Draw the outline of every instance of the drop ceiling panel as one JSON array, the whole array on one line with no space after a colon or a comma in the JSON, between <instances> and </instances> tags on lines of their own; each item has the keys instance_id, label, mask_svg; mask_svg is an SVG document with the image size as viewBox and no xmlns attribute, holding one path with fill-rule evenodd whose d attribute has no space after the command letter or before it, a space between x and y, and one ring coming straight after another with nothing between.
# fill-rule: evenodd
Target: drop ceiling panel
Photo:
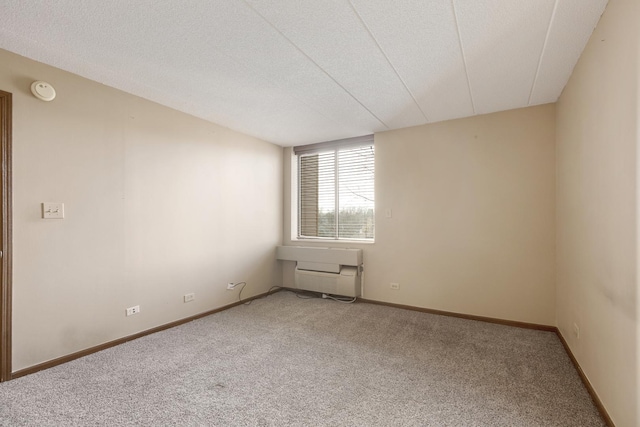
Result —
<instances>
[{"instance_id":1,"label":"drop ceiling panel","mask_svg":"<svg viewBox=\"0 0 640 427\"><path fill-rule=\"evenodd\" d=\"M197 76L190 82L180 81L186 93L193 94L188 98L183 95L170 100L175 103L188 102L184 107L191 110L194 115L218 123L223 123L230 128L242 130L250 125L251 130L245 133L283 145L298 145L302 141L309 140L309 130L314 128L317 141L337 139L358 130L328 118L274 85L260 73L246 68L239 64L231 62L224 65L229 74L210 76ZM215 99L222 108L211 109L203 106L209 105L211 99ZM295 126L288 126L287 123L295 123ZM162 84L166 83L168 79L162 79ZM238 78L242 80L242 84L238 84ZM169 94L163 93L165 100ZM208 82L204 86L201 82Z\"/></svg>"},{"instance_id":2,"label":"drop ceiling panel","mask_svg":"<svg viewBox=\"0 0 640 427\"><path fill-rule=\"evenodd\" d=\"M530 105L535 105L553 102L557 100L568 80L582 52L606 6L606 1L600 0L563 0L558 2L541 62L538 75L530 101Z\"/></svg>"},{"instance_id":3,"label":"drop ceiling panel","mask_svg":"<svg viewBox=\"0 0 640 427\"><path fill-rule=\"evenodd\" d=\"M160 2L153 0L84 0L2 0L0 17L0 47L205 119L281 145L295 145L373 133L378 131L556 101L606 4L606 0L313 0L168 0Z\"/></svg>"},{"instance_id":4,"label":"drop ceiling panel","mask_svg":"<svg viewBox=\"0 0 640 427\"><path fill-rule=\"evenodd\" d=\"M404 0L391 2L387 0L352 0L351 2L418 102L429 122L474 115L462 53L457 33L456 23L451 0Z\"/></svg>"},{"instance_id":5,"label":"drop ceiling panel","mask_svg":"<svg viewBox=\"0 0 640 427\"><path fill-rule=\"evenodd\" d=\"M505 110L527 105L550 21L555 1L551 0L454 0L474 104L479 114Z\"/></svg>"},{"instance_id":6,"label":"drop ceiling panel","mask_svg":"<svg viewBox=\"0 0 640 427\"><path fill-rule=\"evenodd\" d=\"M371 129L382 130L387 129L379 120L340 87L325 73L268 23L243 3L219 1L208 14L201 14L207 22L200 23L207 28L205 32L206 38L202 40L202 31L198 33L199 43L204 46L215 45L217 52L262 75L284 94L288 94L325 117L335 122L334 127L345 128L340 137L355 134L359 135L371 133ZM315 127L307 131L317 131L317 140L321 140L327 132L327 127ZM213 69L213 65L205 68Z\"/></svg>"},{"instance_id":7,"label":"drop ceiling panel","mask_svg":"<svg viewBox=\"0 0 640 427\"><path fill-rule=\"evenodd\" d=\"M390 128L404 127L425 123L425 118L416 103L350 5L347 1L287 0L248 0L254 9L281 32L288 39L300 49L342 87Z\"/></svg>"},{"instance_id":8,"label":"drop ceiling panel","mask_svg":"<svg viewBox=\"0 0 640 427\"><path fill-rule=\"evenodd\" d=\"M33 23L32 33L37 34L42 43L34 43L27 56L73 71L84 70L84 75L121 89L209 120L213 120L273 142L287 145L366 134L387 128L247 6L242 3L219 1L211 8L212 2L203 2L188 9L159 8L148 11L139 4L123 8L112 2L96 3L91 10L84 12L85 22L70 33L67 29L74 24L69 15L59 13L65 7L41 13L37 20L23 19ZM23 9L26 16L38 15L44 6L43 2L36 7ZM65 54L50 56L56 44L65 46ZM299 139L293 126L282 126L289 122L294 123L306 137ZM145 76L133 85L128 76ZM46 56L37 55L40 49Z\"/></svg>"}]
</instances>

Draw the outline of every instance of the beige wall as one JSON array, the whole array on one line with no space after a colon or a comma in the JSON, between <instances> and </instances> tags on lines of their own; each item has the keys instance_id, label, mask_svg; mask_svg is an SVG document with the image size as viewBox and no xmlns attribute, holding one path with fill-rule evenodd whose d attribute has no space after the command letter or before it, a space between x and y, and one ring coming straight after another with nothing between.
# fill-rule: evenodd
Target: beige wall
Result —
<instances>
[{"instance_id":1,"label":"beige wall","mask_svg":"<svg viewBox=\"0 0 640 427\"><path fill-rule=\"evenodd\" d=\"M637 279L638 163L637 156L638 134L638 2L634 0L611 0L557 105L557 252L557 319L559 328L616 425L620 427L638 425L638 357L636 343L638 330L637 295ZM579 327L579 339L574 333L574 324Z\"/></svg>"},{"instance_id":2,"label":"beige wall","mask_svg":"<svg viewBox=\"0 0 640 427\"><path fill-rule=\"evenodd\" d=\"M640 404L637 404L640 399L640 262L637 257L640 252L640 40L637 44L636 71L637 79L636 89L637 93L636 102L636 197L636 278L636 305L635 314L636 344L635 360L636 379L635 383L636 413L635 423L640 424ZM636 28L638 32L638 38L640 39L640 11L636 11Z\"/></svg>"},{"instance_id":3,"label":"beige wall","mask_svg":"<svg viewBox=\"0 0 640 427\"><path fill-rule=\"evenodd\" d=\"M555 201L554 197L555 175L555 109L553 105L545 105L376 134L376 243L367 245L314 243L321 246L360 247L364 249L365 277L363 298L441 310L549 325L555 325ZM285 244L315 244L291 241L292 226L289 202L293 189L290 181L291 149L285 151ZM284 272L284 285L292 285L293 263L287 263ZM390 290L390 282L400 283L400 290ZM392 209L392 219L384 218L386 209Z\"/></svg>"},{"instance_id":4,"label":"beige wall","mask_svg":"<svg viewBox=\"0 0 640 427\"><path fill-rule=\"evenodd\" d=\"M14 201L13 370L19 369L234 302L239 291L226 291L226 282L248 281L243 298L264 292L282 280L274 249L282 237L282 148L226 129L62 71L0 50L0 89L13 93ZM51 103L40 102L28 92L32 80L47 80L58 90L58 97ZM65 220L40 220L40 202L65 202ZM125 318L125 307L141 305L141 314ZM183 294L196 293L195 302L183 303Z\"/></svg>"},{"instance_id":5,"label":"beige wall","mask_svg":"<svg viewBox=\"0 0 640 427\"><path fill-rule=\"evenodd\" d=\"M13 366L16 370L233 302L238 294L224 290L228 281L248 281L244 296L257 294L279 284L292 285L293 263L284 263L284 276L274 257L274 246L280 243L363 248L365 264L364 298L455 312L550 325L557 324L617 426L633 426L639 423L640 344L638 275L639 215L640 67L640 14L636 0L610 0L609 5L557 106L545 105L376 134L376 240L374 244L293 242L291 150L260 141L56 69L0 50L0 89L14 93L14 235ZM38 78L51 82L59 92L52 103L41 102L28 93L29 84ZM40 202L64 201L66 220L40 220ZM124 308L140 304L142 313L125 318ZM182 294L196 292L195 302L183 304ZM400 283L400 290L390 290L389 282ZM574 324L580 327L580 337L574 336ZM384 218L385 210L392 209L392 218Z\"/></svg>"}]
</instances>

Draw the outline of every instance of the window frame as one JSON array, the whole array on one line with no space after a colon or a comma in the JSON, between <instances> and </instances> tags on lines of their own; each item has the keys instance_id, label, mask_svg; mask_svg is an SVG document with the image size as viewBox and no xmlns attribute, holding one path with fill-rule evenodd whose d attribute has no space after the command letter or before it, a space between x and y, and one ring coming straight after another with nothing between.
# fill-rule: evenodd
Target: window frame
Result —
<instances>
[{"instance_id":1,"label":"window frame","mask_svg":"<svg viewBox=\"0 0 640 427\"><path fill-rule=\"evenodd\" d=\"M295 219L292 229L292 240L297 241L349 242L354 242L366 244L375 243L375 215L376 211L375 202L375 147L373 134L364 136L294 147L292 151L293 156L292 160L292 164L295 168L291 175L295 199L292 196L292 209L295 205L295 212L292 212L292 220ZM374 151L373 157L374 165L374 175L373 180L374 196L372 212L373 220L373 237L369 238L345 237L340 237L339 217L340 207L339 199L340 179L338 168L338 152L359 147L371 147ZM329 153L334 152L334 160L336 164L336 178L333 184L335 189L335 232L333 236L324 237L322 236L310 236L302 234L302 206L301 187L302 177L301 158L306 155Z\"/></svg>"}]
</instances>

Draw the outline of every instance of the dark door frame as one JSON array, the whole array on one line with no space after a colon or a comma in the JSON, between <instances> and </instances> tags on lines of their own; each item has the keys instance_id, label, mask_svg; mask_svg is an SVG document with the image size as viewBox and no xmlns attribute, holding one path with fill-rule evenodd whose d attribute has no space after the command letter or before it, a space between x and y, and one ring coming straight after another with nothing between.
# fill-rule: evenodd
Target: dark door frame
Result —
<instances>
[{"instance_id":1,"label":"dark door frame","mask_svg":"<svg viewBox=\"0 0 640 427\"><path fill-rule=\"evenodd\" d=\"M11 344L12 332L11 324L12 316L12 197L12 140L12 94L0 90L0 154L1 172L0 195L0 250L2 254L0 262L0 382L10 380L12 372L11 362L12 356Z\"/></svg>"}]
</instances>

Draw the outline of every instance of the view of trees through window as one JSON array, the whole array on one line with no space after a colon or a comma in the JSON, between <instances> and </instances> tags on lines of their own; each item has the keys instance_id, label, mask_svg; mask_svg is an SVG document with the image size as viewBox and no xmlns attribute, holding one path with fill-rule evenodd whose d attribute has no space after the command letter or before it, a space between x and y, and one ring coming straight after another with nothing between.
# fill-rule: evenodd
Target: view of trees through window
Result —
<instances>
[{"instance_id":1,"label":"view of trees through window","mask_svg":"<svg viewBox=\"0 0 640 427\"><path fill-rule=\"evenodd\" d=\"M299 237L314 237L338 239L374 239L374 149L373 144L316 153L299 155Z\"/></svg>"}]
</instances>

